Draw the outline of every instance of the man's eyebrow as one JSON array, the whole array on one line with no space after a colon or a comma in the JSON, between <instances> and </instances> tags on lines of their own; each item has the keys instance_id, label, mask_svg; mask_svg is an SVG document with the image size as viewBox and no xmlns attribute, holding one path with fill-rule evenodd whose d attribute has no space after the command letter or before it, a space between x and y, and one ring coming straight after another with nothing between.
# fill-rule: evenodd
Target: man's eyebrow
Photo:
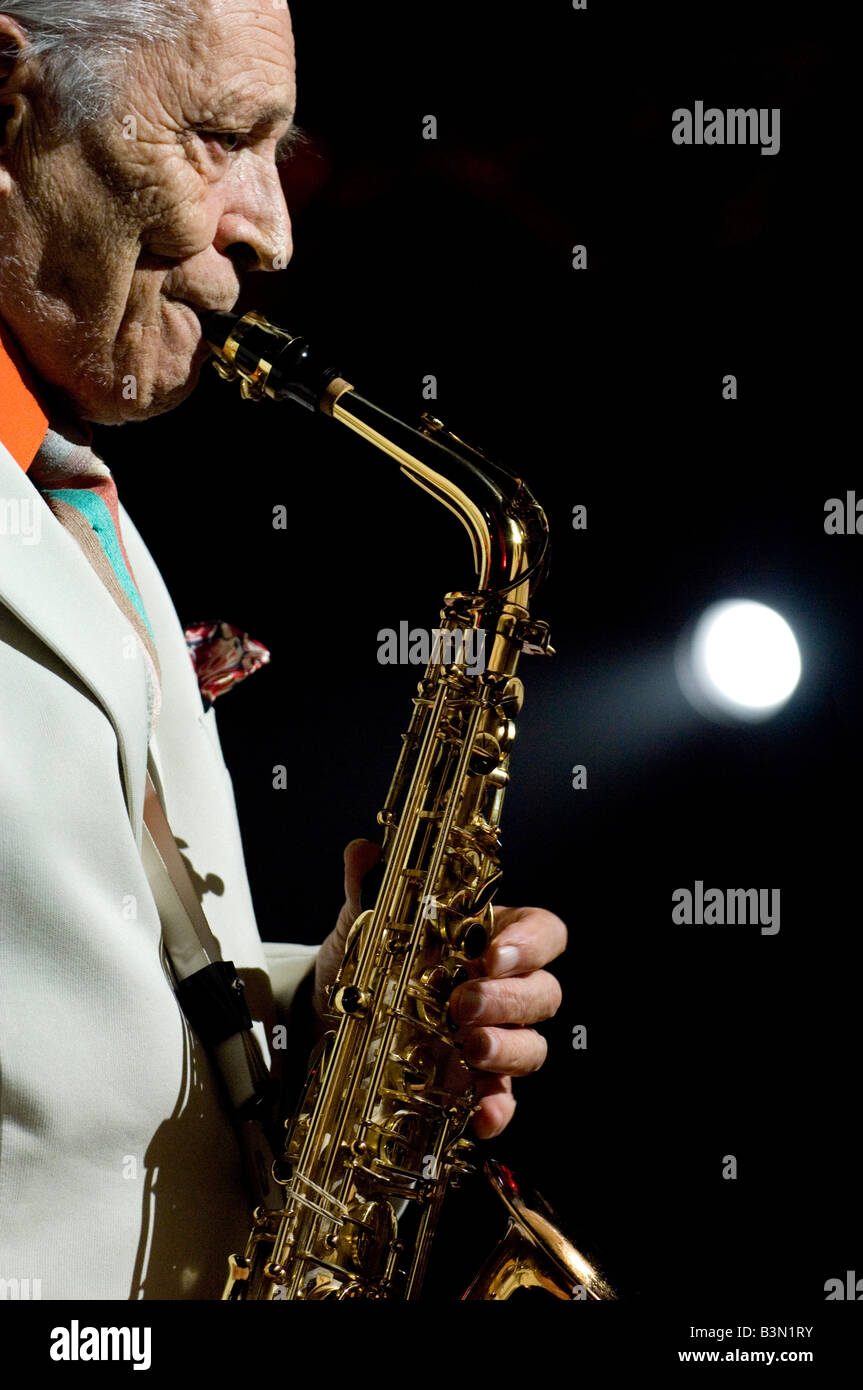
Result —
<instances>
[{"instance_id":1,"label":"man's eyebrow","mask_svg":"<svg viewBox=\"0 0 863 1390\"><path fill-rule=\"evenodd\" d=\"M286 133L281 138L276 145L275 158L277 163L287 160L299 149L311 143L310 136L299 126L294 122Z\"/></svg>"},{"instance_id":2,"label":"man's eyebrow","mask_svg":"<svg viewBox=\"0 0 863 1390\"><path fill-rule=\"evenodd\" d=\"M295 113L291 107L276 104L255 110L251 114L251 120L254 125L274 124L283 121L293 122Z\"/></svg>"},{"instance_id":3,"label":"man's eyebrow","mask_svg":"<svg viewBox=\"0 0 863 1390\"><path fill-rule=\"evenodd\" d=\"M254 128L261 126L272 125L286 121L292 124L294 119L294 111L291 107L278 104L261 107L254 107L239 100L221 103L211 109L209 114L194 122L195 127L238 124Z\"/></svg>"}]
</instances>

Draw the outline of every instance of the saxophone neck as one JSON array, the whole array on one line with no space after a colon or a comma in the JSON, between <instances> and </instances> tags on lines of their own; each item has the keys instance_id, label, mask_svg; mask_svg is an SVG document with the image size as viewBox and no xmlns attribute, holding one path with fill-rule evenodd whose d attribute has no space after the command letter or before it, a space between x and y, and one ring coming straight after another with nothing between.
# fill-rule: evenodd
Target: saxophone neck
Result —
<instances>
[{"instance_id":1,"label":"saxophone neck","mask_svg":"<svg viewBox=\"0 0 863 1390\"><path fill-rule=\"evenodd\" d=\"M523 481L507 472L445 428L441 421L426 414L417 430L372 404L344 382L345 389L328 395L325 411L394 459L408 478L431 495L461 521L471 541L474 563L474 584L487 608L505 603L527 610L529 599L546 571L548 555L548 526L545 513Z\"/></svg>"},{"instance_id":2,"label":"saxophone neck","mask_svg":"<svg viewBox=\"0 0 863 1390\"><path fill-rule=\"evenodd\" d=\"M214 353L214 365L222 378L238 381L245 399L289 399L335 418L397 461L405 474L457 516L470 535L475 567L475 586L489 604L495 599L527 609L529 599L545 572L548 555L548 528L545 514L525 484L446 429L439 420L426 415L418 431L360 396L349 382L302 337L295 337L254 311L241 316L208 312L200 315L204 335Z\"/></svg>"}]
</instances>

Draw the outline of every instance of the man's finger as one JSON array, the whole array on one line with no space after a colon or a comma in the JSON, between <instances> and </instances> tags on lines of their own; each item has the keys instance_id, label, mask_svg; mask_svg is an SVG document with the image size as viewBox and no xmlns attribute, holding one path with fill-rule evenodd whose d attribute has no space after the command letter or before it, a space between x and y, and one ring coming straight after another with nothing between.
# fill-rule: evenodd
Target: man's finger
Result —
<instances>
[{"instance_id":1,"label":"man's finger","mask_svg":"<svg viewBox=\"0 0 863 1390\"><path fill-rule=\"evenodd\" d=\"M505 1073L509 1075L524 1076L538 1070L547 1056L547 1044L544 1038L532 1029L520 1028L481 1028L469 1030L465 1037L463 1056L472 1067L485 1071Z\"/></svg>"},{"instance_id":2,"label":"man's finger","mask_svg":"<svg viewBox=\"0 0 863 1390\"><path fill-rule=\"evenodd\" d=\"M541 969L565 950L567 942L567 928L558 916L543 909L533 908L509 908L496 906L494 910L495 937L481 959L485 974L497 977Z\"/></svg>"},{"instance_id":3,"label":"man's finger","mask_svg":"<svg viewBox=\"0 0 863 1390\"><path fill-rule=\"evenodd\" d=\"M527 975L497 979L486 978L467 982L454 990L448 1005L454 1022L462 1026L482 1024L486 1026L534 1024L552 1017L560 1006L562 994L558 981L548 972L540 970Z\"/></svg>"},{"instance_id":4,"label":"man's finger","mask_svg":"<svg viewBox=\"0 0 863 1390\"><path fill-rule=\"evenodd\" d=\"M490 1139L499 1135L512 1119L517 1104L512 1093L512 1083L508 1076L490 1076L479 1078L477 1085L477 1094L481 1102L481 1108L473 1118L473 1130L478 1139Z\"/></svg>"}]
</instances>

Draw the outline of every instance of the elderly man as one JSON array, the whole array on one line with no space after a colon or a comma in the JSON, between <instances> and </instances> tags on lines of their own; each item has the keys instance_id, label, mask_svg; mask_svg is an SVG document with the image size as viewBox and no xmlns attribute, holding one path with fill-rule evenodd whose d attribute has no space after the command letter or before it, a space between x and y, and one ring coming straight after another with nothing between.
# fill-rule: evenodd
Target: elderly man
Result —
<instances>
[{"instance_id":1,"label":"elderly man","mask_svg":"<svg viewBox=\"0 0 863 1390\"><path fill-rule=\"evenodd\" d=\"M259 1044L295 997L310 997L304 1048L320 1024L326 996L374 849L357 841L345 852L347 902L323 948L262 945L254 921L229 778L221 755L212 707L204 712L184 636L157 568L117 496L110 472L92 451L88 424L142 420L177 406L193 388L207 354L195 310L232 308L244 271L282 268L291 254L291 229L277 168L290 140L296 95L289 11L272 0L15 0L0 4L0 749L0 1077L0 1280L46 1298L214 1298L220 1294L228 1251L243 1248L250 1207L235 1129L209 1052L180 1010L165 949L173 900L150 846L167 816L222 953L243 975ZM480 1138L500 1132L514 1112L510 1078L536 1070L546 1047L531 1025L556 1011L560 989L544 967L566 944L561 920L537 909L497 909L498 938L482 960L483 979L452 994L451 1013L464 1030L465 1055L482 1074L482 1107L474 1122ZM177 851L162 842L168 872Z\"/></svg>"}]
</instances>

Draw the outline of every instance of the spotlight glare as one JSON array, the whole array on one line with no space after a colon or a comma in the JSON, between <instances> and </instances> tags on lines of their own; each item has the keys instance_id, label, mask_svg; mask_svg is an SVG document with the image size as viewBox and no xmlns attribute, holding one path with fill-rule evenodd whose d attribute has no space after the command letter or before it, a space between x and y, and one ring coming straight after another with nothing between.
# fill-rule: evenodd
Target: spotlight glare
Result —
<instances>
[{"instance_id":1,"label":"spotlight glare","mask_svg":"<svg viewBox=\"0 0 863 1390\"><path fill-rule=\"evenodd\" d=\"M745 600L731 600L712 605L701 616L690 639L678 652L678 675L682 689L692 704L702 713L715 717L725 715L739 720L752 721L769 717L787 702L799 682L802 666L798 644L788 623L774 610L761 603Z\"/></svg>"}]
</instances>

